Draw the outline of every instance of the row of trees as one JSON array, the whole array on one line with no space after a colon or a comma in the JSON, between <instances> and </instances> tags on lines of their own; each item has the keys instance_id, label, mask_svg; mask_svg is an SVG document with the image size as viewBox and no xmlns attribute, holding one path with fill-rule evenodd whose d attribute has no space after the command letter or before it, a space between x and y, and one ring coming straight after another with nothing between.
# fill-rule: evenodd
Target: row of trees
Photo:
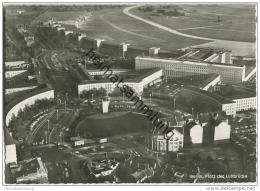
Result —
<instances>
[{"instance_id":1,"label":"row of trees","mask_svg":"<svg viewBox=\"0 0 260 191\"><path fill-rule=\"evenodd\" d=\"M106 96L107 95L107 91L103 88L97 89L95 88L91 90L85 90L81 92L80 97L80 98L87 99L92 99L92 95L93 97L94 98L101 98ZM123 93L121 92L119 88L116 88L108 95L118 97L123 96ZM127 97L124 98L127 99Z\"/></svg>"},{"instance_id":2,"label":"row of trees","mask_svg":"<svg viewBox=\"0 0 260 191\"><path fill-rule=\"evenodd\" d=\"M54 99L43 99L41 100L36 100L34 104L30 106L26 105L23 110L21 109L19 110L17 115L15 117L14 113L9 123L8 127L12 133L14 138L22 137L20 136L22 135L18 134L18 128L22 128L37 114L41 111L46 109L49 108L55 104ZM22 132L26 134L26 132L24 131ZM21 132L20 130L19 132Z\"/></svg>"},{"instance_id":3,"label":"row of trees","mask_svg":"<svg viewBox=\"0 0 260 191\"><path fill-rule=\"evenodd\" d=\"M101 98L105 96L107 93L107 91L103 88L97 89L96 88L89 90L85 90L80 93L80 98L87 99L92 99L92 97L95 98L100 98L101 96Z\"/></svg>"}]
</instances>

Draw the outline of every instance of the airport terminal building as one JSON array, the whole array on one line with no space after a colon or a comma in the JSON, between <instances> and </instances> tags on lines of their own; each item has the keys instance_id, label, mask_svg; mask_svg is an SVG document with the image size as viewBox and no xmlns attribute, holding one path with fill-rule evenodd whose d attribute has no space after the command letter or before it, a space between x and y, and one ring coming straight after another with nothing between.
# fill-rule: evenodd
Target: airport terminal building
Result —
<instances>
[{"instance_id":1,"label":"airport terminal building","mask_svg":"<svg viewBox=\"0 0 260 191\"><path fill-rule=\"evenodd\" d=\"M182 56L178 58L165 58L157 57L137 56L135 60L135 69L137 70L157 67L163 69L163 75L170 78L175 78L201 74L210 74L214 73L220 75L223 83L228 84L241 83L239 82L247 81L252 75L256 73L256 67L252 67L246 68L246 66L242 64L233 64L232 62L230 53L218 50L206 49L195 49Z\"/></svg>"}]
</instances>

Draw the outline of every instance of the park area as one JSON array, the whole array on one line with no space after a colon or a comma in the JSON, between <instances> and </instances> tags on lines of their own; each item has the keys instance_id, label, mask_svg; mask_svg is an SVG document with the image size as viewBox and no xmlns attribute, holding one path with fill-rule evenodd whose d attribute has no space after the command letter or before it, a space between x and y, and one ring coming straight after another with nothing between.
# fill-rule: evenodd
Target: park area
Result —
<instances>
[{"instance_id":1,"label":"park area","mask_svg":"<svg viewBox=\"0 0 260 191\"><path fill-rule=\"evenodd\" d=\"M143 115L127 112L110 112L112 113L104 114L97 114L89 116L85 116L84 119L79 122L76 128L76 131L81 135L86 138L95 138L108 137L112 136L138 132L148 132L149 128L153 128L150 120L146 117Z\"/></svg>"}]
</instances>

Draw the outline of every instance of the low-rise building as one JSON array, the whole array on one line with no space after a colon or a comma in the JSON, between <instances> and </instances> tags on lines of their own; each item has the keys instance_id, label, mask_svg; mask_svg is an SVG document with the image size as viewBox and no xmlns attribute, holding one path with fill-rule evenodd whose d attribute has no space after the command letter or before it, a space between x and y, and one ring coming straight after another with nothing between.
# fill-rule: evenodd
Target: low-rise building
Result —
<instances>
[{"instance_id":1,"label":"low-rise building","mask_svg":"<svg viewBox=\"0 0 260 191\"><path fill-rule=\"evenodd\" d=\"M135 183L142 183L146 180L154 176L155 173L153 168L151 167L149 168L148 168L141 170L135 172L130 175L133 177Z\"/></svg>"},{"instance_id":2,"label":"low-rise building","mask_svg":"<svg viewBox=\"0 0 260 191\"><path fill-rule=\"evenodd\" d=\"M183 148L183 127L170 127L173 133L173 136L169 139L167 140L163 134L159 132L151 135L151 144L150 146L151 150L161 152L176 152L180 149Z\"/></svg>"},{"instance_id":3,"label":"low-rise building","mask_svg":"<svg viewBox=\"0 0 260 191\"><path fill-rule=\"evenodd\" d=\"M16 167L12 168L11 167L11 172L15 179L17 184L23 184L36 183L40 184L49 183L48 178L48 171L45 165L42 161L41 158L33 158L31 159L19 162Z\"/></svg>"},{"instance_id":4,"label":"low-rise building","mask_svg":"<svg viewBox=\"0 0 260 191\"><path fill-rule=\"evenodd\" d=\"M90 140L92 139L87 139L79 137L71 137L70 140L72 144L74 147L87 145L89 146L93 146L95 142L96 141Z\"/></svg>"}]
</instances>

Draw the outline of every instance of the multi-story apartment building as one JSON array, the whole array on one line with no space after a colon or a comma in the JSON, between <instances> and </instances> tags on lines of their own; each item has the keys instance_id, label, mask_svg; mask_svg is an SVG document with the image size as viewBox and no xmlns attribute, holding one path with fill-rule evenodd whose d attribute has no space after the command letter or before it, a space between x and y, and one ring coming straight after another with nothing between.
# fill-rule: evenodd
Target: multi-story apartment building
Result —
<instances>
[{"instance_id":1,"label":"multi-story apartment building","mask_svg":"<svg viewBox=\"0 0 260 191\"><path fill-rule=\"evenodd\" d=\"M150 71L141 75L134 79L121 79L125 82L124 83L120 85L124 85L123 84L127 85L132 88L135 93L139 95L141 95L143 91L143 88L149 85L157 82L161 80L162 74L162 70L160 69L154 69ZM93 81L84 82L78 85L78 94L80 95L82 91L86 90L88 91L92 89L97 89L104 88L107 92L108 93L112 93L117 86L117 82L113 83L108 79L105 80Z\"/></svg>"}]
</instances>

